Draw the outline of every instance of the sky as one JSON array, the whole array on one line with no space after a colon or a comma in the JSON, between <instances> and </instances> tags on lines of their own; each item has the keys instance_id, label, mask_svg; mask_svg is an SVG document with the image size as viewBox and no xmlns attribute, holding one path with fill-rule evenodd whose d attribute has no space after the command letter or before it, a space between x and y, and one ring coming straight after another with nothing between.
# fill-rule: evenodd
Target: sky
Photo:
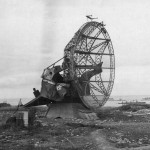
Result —
<instances>
[{"instance_id":1,"label":"sky","mask_svg":"<svg viewBox=\"0 0 150 150\"><path fill-rule=\"evenodd\" d=\"M63 57L63 52L65 47L70 40L81 25L87 21L85 15L93 15L94 17L98 17L99 22L103 21L110 36L114 47L116 64L115 83L112 91L112 95L150 95L150 28L150 0L75 0L0 0L0 99L5 98L28 98L33 97L32 88L34 87L40 90L41 86L41 75L44 69L52 63Z\"/></svg>"}]
</instances>

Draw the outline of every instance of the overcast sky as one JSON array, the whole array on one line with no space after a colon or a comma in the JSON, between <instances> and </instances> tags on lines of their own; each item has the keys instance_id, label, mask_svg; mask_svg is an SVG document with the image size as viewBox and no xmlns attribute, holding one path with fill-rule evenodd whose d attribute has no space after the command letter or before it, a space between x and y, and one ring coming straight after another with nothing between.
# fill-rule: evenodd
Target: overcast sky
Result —
<instances>
[{"instance_id":1,"label":"overcast sky","mask_svg":"<svg viewBox=\"0 0 150 150\"><path fill-rule=\"evenodd\" d=\"M97 21L104 21L104 22L109 33L113 44L116 60L116 77L112 95L150 95L150 0L72 0L0 0L0 98L14 98L33 97L32 90L33 86L39 89L41 88L41 76L43 69L63 56L64 48L69 41L82 24L86 22L87 20L85 16L91 14L95 17L99 17Z\"/></svg>"}]
</instances>

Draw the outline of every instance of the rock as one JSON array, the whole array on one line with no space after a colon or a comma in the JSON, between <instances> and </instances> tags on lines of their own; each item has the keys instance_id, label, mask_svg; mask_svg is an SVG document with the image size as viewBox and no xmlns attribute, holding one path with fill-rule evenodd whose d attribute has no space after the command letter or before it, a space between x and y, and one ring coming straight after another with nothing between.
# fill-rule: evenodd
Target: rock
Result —
<instances>
[{"instance_id":1,"label":"rock","mask_svg":"<svg viewBox=\"0 0 150 150\"><path fill-rule=\"evenodd\" d=\"M49 150L58 150L58 149L50 147Z\"/></svg>"},{"instance_id":2,"label":"rock","mask_svg":"<svg viewBox=\"0 0 150 150\"><path fill-rule=\"evenodd\" d=\"M38 144L36 143L33 145L36 147L38 147Z\"/></svg>"},{"instance_id":3,"label":"rock","mask_svg":"<svg viewBox=\"0 0 150 150\"><path fill-rule=\"evenodd\" d=\"M48 126L48 124L46 123L41 123L43 127Z\"/></svg>"},{"instance_id":4,"label":"rock","mask_svg":"<svg viewBox=\"0 0 150 150\"><path fill-rule=\"evenodd\" d=\"M138 144L140 145L144 144L140 141L138 141Z\"/></svg>"}]
</instances>

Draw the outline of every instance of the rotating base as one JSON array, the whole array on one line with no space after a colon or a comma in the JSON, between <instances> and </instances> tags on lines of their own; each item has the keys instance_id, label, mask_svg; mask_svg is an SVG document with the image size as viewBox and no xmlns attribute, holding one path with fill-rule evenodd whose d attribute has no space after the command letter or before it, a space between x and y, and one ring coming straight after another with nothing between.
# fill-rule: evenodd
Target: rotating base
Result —
<instances>
[{"instance_id":1,"label":"rotating base","mask_svg":"<svg viewBox=\"0 0 150 150\"><path fill-rule=\"evenodd\" d=\"M96 113L92 112L88 109L87 109L84 107L79 103L57 103L55 104L51 104L49 108L48 108L49 110L46 115L47 118L52 118L56 119L54 118L70 119L84 119L95 120L99 118L96 115Z\"/></svg>"}]
</instances>

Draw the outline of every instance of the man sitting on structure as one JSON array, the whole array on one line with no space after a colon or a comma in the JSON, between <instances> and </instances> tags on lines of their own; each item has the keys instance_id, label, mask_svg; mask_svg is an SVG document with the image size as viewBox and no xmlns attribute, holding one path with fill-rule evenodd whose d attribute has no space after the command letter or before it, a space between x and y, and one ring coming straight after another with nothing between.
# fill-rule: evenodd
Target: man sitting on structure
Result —
<instances>
[{"instance_id":1,"label":"man sitting on structure","mask_svg":"<svg viewBox=\"0 0 150 150\"><path fill-rule=\"evenodd\" d=\"M38 97L40 94L39 90L36 90L34 87L33 89L33 93L35 97Z\"/></svg>"}]
</instances>

